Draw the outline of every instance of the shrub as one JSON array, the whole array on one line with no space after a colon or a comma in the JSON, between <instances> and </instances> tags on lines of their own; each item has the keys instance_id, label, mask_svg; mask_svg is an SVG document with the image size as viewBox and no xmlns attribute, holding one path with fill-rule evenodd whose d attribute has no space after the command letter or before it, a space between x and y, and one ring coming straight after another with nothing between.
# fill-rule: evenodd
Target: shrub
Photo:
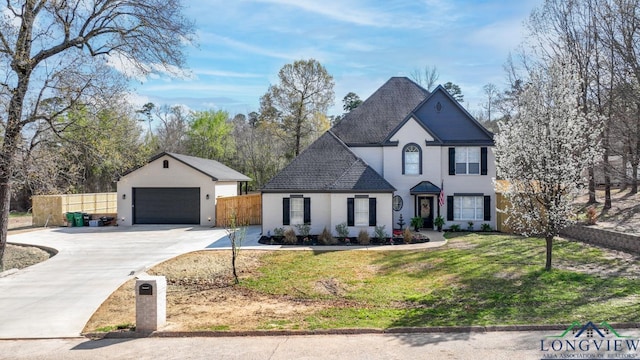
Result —
<instances>
[{"instance_id":1,"label":"shrub","mask_svg":"<svg viewBox=\"0 0 640 360\"><path fill-rule=\"evenodd\" d=\"M413 238L413 234L409 228L405 228L403 232L404 243L406 244L410 244Z\"/></svg>"},{"instance_id":2,"label":"shrub","mask_svg":"<svg viewBox=\"0 0 640 360\"><path fill-rule=\"evenodd\" d=\"M284 244L290 245L294 245L297 244L297 237L293 228L288 228L284 233Z\"/></svg>"},{"instance_id":3,"label":"shrub","mask_svg":"<svg viewBox=\"0 0 640 360\"><path fill-rule=\"evenodd\" d=\"M303 237L307 237L309 236L311 227L309 223L304 223L306 224L299 224L295 225L296 229L298 230L298 234L302 236Z\"/></svg>"},{"instance_id":4,"label":"shrub","mask_svg":"<svg viewBox=\"0 0 640 360\"><path fill-rule=\"evenodd\" d=\"M410 222L410 224L416 231L423 227L423 218L419 217L413 217Z\"/></svg>"},{"instance_id":5,"label":"shrub","mask_svg":"<svg viewBox=\"0 0 640 360\"><path fill-rule=\"evenodd\" d=\"M337 225L336 224L335 229L338 235L338 237L343 238L343 239L348 237L349 235L349 230L347 224L348 223L341 223Z\"/></svg>"},{"instance_id":6,"label":"shrub","mask_svg":"<svg viewBox=\"0 0 640 360\"><path fill-rule=\"evenodd\" d=\"M370 243L370 237L368 233L365 229L361 229L359 232L357 239L359 245L369 245Z\"/></svg>"},{"instance_id":7,"label":"shrub","mask_svg":"<svg viewBox=\"0 0 640 360\"><path fill-rule=\"evenodd\" d=\"M284 228L280 227L279 228L275 228L273 232L275 238L280 239L282 239L284 236Z\"/></svg>"},{"instance_id":8,"label":"shrub","mask_svg":"<svg viewBox=\"0 0 640 360\"><path fill-rule=\"evenodd\" d=\"M587 208L587 220L589 225L595 225L597 221L598 217L596 210L594 206L591 206Z\"/></svg>"},{"instance_id":9,"label":"shrub","mask_svg":"<svg viewBox=\"0 0 640 360\"><path fill-rule=\"evenodd\" d=\"M455 232L461 231L459 230L461 229L459 224L454 224L450 226L450 231Z\"/></svg>"},{"instance_id":10,"label":"shrub","mask_svg":"<svg viewBox=\"0 0 640 360\"><path fill-rule=\"evenodd\" d=\"M483 223L481 226L481 230L484 232L491 232L493 230L491 226L489 225L491 224Z\"/></svg>"},{"instance_id":11,"label":"shrub","mask_svg":"<svg viewBox=\"0 0 640 360\"><path fill-rule=\"evenodd\" d=\"M335 240L332 235L330 231L325 227L322 232L318 237L318 241L320 245L330 245L334 244Z\"/></svg>"},{"instance_id":12,"label":"shrub","mask_svg":"<svg viewBox=\"0 0 640 360\"><path fill-rule=\"evenodd\" d=\"M383 226L376 226L374 230L374 237L380 241L380 242L384 242L385 239L390 236L386 233L385 229L385 225L381 225Z\"/></svg>"}]
</instances>

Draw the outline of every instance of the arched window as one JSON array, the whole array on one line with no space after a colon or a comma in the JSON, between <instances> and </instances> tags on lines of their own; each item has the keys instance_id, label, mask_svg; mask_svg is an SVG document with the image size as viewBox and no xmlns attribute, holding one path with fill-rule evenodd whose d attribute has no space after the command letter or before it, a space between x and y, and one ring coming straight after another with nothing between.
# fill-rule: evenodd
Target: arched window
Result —
<instances>
[{"instance_id":1,"label":"arched window","mask_svg":"<svg viewBox=\"0 0 640 360\"><path fill-rule=\"evenodd\" d=\"M168 167L169 169L169 162L168 160L164 160L163 163L163 168L167 169Z\"/></svg>"},{"instance_id":2,"label":"arched window","mask_svg":"<svg viewBox=\"0 0 640 360\"><path fill-rule=\"evenodd\" d=\"M422 174L422 157L421 148L417 144L411 143L405 146L403 150L403 174L410 175L418 175Z\"/></svg>"}]
</instances>

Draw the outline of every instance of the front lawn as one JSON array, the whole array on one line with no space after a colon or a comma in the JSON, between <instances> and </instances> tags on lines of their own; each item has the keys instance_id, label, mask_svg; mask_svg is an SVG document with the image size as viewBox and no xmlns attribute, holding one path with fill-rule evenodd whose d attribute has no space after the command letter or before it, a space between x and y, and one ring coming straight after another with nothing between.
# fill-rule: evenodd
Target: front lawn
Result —
<instances>
[{"instance_id":1,"label":"front lawn","mask_svg":"<svg viewBox=\"0 0 640 360\"><path fill-rule=\"evenodd\" d=\"M559 240L555 241L553 271L544 272L544 241L497 234L455 234L446 246L425 251L243 251L240 256L242 273L240 286L229 286L230 251L209 251L190 254L166 262L153 269L153 273L167 276L169 284L168 297L168 312L169 330L199 330L208 329L243 330L355 328L379 328L427 326L533 324L568 324L574 321L640 322L640 285L637 259L627 254L601 250L587 245ZM115 295L129 300L110 307L107 302L96 314L85 330L92 331L100 327L135 321L135 314L129 310L129 317L114 319L112 314L134 306L133 285L128 284ZM101 319L99 314L110 314Z\"/></svg>"}]
</instances>

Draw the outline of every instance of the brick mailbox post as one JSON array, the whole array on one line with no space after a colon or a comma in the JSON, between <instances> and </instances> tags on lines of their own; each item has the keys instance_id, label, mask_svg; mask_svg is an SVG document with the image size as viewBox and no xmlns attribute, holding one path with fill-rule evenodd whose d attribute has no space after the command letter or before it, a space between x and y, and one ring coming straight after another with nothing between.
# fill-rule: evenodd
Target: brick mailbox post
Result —
<instances>
[{"instance_id":1,"label":"brick mailbox post","mask_svg":"<svg viewBox=\"0 0 640 360\"><path fill-rule=\"evenodd\" d=\"M136 332L151 332L156 331L166 324L166 278L163 276L146 276L136 280L135 288L136 294Z\"/></svg>"}]
</instances>

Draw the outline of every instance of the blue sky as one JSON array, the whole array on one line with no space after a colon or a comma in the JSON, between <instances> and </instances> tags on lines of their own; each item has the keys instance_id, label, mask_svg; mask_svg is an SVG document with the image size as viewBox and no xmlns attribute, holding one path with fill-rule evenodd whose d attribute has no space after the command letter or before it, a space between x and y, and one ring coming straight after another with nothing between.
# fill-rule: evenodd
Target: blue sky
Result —
<instances>
[{"instance_id":1,"label":"blue sky","mask_svg":"<svg viewBox=\"0 0 640 360\"><path fill-rule=\"evenodd\" d=\"M277 83L277 74L281 67L296 60L314 58L324 65L335 81L335 104L328 113L335 115L342 113L342 99L350 90L365 99L392 76L410 76L411 72L427 65L436 66L440 74L439 83L452 82L460 86L465 96L465 107L474 114L483 100L482 87L491 81L501 89L507 84L503 66L510 52L514 51L523 39L523 23L533 8L541 4L542 0L251 0L187 0L186 15L196 22L198 45L187 49L188 73L179 78L156 76L135 82L133 100L138 106L150 101L158 105L185 105L193 110L222 109L234 114L258 111L260 98L271 84Z\"/></svg>"}]
</instances>

